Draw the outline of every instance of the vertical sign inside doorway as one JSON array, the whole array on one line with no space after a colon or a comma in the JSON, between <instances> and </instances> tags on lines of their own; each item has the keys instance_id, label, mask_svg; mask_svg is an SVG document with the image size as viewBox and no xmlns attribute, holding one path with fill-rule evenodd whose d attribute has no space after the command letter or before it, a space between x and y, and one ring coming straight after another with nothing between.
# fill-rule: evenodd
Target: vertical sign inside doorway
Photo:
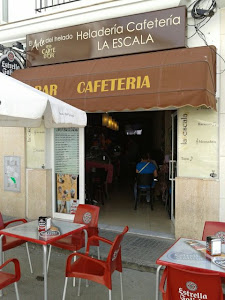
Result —
<instances>
[{"instance_id":1,"label":"vertical sign inside doorway","mask_svg":"<svg viewBox=\"0 0 225 300\"><path fill-rule=\"evenodd\" d=\"M198 108L189 107L185 107L178 110L178 150L179 172L179 176L187 177L206 178L218 178L218 113L203 106Z\"/></svg>"},{"instance_id":2,"label":"vertical sign inside doorway","mask_svg":"<svg viewBox=\"0 0 225 300\"><path fill-rule=\"evenodd\" d=\"M56 211L60 213L74 213L78 204L79 194L78 188L79 184L78 177L79 179L79 128L56 128L55 131L55 164L56 186L56 200L57 202Z\"/></svg>"}]
</instances>

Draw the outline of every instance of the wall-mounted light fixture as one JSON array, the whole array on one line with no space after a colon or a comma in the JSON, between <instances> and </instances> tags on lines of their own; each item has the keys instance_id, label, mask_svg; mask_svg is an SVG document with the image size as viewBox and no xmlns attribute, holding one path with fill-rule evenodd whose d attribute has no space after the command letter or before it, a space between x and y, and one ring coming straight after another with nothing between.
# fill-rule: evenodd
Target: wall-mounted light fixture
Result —
<instances>
[{"instance_id":1,"label":"wall-mounted light fixture","mask_svg":"<svg viewBox=\"0 0 225 300\"><path fill-rule=\"evenodd\" d=\"M109 117L107 113L106 113L102 115L102 126L107 126L108 122L108 117Z\"/></svg>"},{"instance_id":2,"label":"wall-mounted light fixture","mask_svg":"<svg viewBox=\"0 0 225 300\"><path fill-rule=\"evenodd\" d=\"M119 130L119 126L117 121L116 121L109 115L107 114L109 113L104 113L102 116L102 126L105 126L110 129L118 131Z\"/></svg>"}]
</instances>

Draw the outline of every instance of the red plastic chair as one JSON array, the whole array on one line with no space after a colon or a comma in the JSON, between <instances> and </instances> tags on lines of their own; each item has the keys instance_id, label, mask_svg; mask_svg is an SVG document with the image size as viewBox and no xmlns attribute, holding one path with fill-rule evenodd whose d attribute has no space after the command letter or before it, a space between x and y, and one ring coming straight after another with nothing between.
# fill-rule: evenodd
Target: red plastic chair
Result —
<instances>
[{"instance_id":1,"label":"red plastic chair","mask_svg":"<svg viewBox=\"0 0 225 300\"><path fill-rule=\"evenodd\" d=\"M204 227L203 231L202 240L206 241L207 236L212 236L210 235L216 236L221 238L223 244L225 244L225 224L224 222L210 221L206 221ZM222 283L225 284L225 278L221 278Z\"/></svg>"},{"instance_id":2,"label":"red plastic chair","mask_svg":"<svg viewBox=\"0 0 225 300\"><path fill-rule=\"evenodd\" d=\"M88 226L87 231L88 235L88 239L89 238L94 235L98 235L98 225L99 209L101 209L97 206L85 204L82 204L78 205L77 210L74 217L74 223L84 224ZM55 242L51 243L49 251L48 262L48 267L49 265L51 249L51 246L57 247L63 249L64 249L75 252L79 250L84 247L85 247L85 236L83 231L80 231L80 232L70 235ZM97 241L93 241L91 245L93 246L97 246L98 252L98 258L100 258L99 247L99 242Z\"/></svg>"},{"instance_id":3,"label":"red plastic chair","mask_svg":"<svg viewBox=\"0 0 225 300\"><path fill-rule=\"evenodd\" d=\"M220 277L218 273L207 273L188 271L183 269L179 269L172 267L167 267L164 271L160 284L160 291L162 292L163 300L177 300L189 298L192 299L224 300L223 295ZM166 290L164 289L166 285ZM201 299L199 295L201 295Z\"/></svg>"},{"instance_id":4,"label":"red plastic chair","mask_svg":"<svg viewBox=\"0 0 225 300\"><path fill-rule=\"evenodd\" d=\"M203 231L202 240L206 241L207 236L214 235L221 238L222 239L222 243L225 243L225 223L223 222L210 221L206 221L204 227Z\"/></svg>"},{"instance_id":5,"label":"red plastic chair","mask_svg":"<svg viewBox=\"0 0 225 300\"><path fill-rule=\"evenodd\" d=\"M31 273L33 273L32 264L31 265L30 255L29 251L28 244L26 241L16 238L8 236L3 236L2 243L2 248L3 254L5 253L4 252L10 249L12 249L25 243L26 245L26 247L30 269ZM3 229L7 227L8 225L20 222L26 223L27 221L24 219L17 219L9 221L4 223L3 220L1 212L0 214L0 229ZM3 262L4 260L4 256L3 257Z\"/></svg>"},{"instance_id":6,"label":"red plastic chair","mask_svg":"<svg viewBox=\"0 0 225 300\"><path fill-rule=\"evenodd\" d=\"M93 281L106 286L109 290L109 300L111 300L112 281L111 278L112 273L116 270L120 272L121 288L121 299L123 300L122 275L121 247L121 243L125 234L129 230L128 226L126 226L123 231L123 232L117 235L113 242L104 238L98 236L94 236L89 239L86 254L74 253L69 256L67 260L65 276L65 283L63 295L63 300L65 300L68 277L73 277L81 278ZM89 248L91 244L94 240L101 241L110 244L111 246L108 256L106 261L96 259L89 256ZM74 263L72 260L74 256L78 256L78 258ZM80 279L79 281L78 296L80 295Z\"/></svg>"},{"instance_id":7,"label":"red plastic chair","mask_svg":"<svg viewBox=\"0 0 225 300\"><path fill-rule=\"evenodd\" d=\"M21 275L19 261L16 259L10 259L0 266L0 269L4 268L7 265L11 262L14 264L15 269L15 273L13 274L2 271L0 273L0 290L13 283L14 283L16 295L16 299L19 300L19 295L18 290L17 283L20 279Z\"/></svg>"}]
</instances>

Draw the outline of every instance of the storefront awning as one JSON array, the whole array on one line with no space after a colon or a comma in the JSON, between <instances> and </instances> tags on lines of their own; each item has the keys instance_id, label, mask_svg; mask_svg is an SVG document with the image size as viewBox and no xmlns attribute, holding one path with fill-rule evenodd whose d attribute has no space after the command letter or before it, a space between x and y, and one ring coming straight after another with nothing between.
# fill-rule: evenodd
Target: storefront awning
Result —
<instances>
[{"instance_id":1,"label":"storefront awning","mask_svg":"<svg viewBox=\"0 0 225 300\"><path fill-rule=\"evenodd\" d=\"M45 66L29 68L22 70L18 70L13 73L14 77L34 87L43 91L87 112L131 111L136 110L176 108L188 105L196 107L203 106L210 107L216 110L216 101L215 97L216 85L216 62L215 47L211 46L188 48L157 52L123 56L85 61Z\"/></svg>"}]
</instances>

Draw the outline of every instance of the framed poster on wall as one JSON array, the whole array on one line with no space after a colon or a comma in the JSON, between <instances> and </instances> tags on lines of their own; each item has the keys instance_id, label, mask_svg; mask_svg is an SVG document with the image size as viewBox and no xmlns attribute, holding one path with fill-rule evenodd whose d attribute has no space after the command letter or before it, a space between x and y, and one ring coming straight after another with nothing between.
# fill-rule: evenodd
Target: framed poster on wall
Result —
<instances>
[{"instance_id":1,"label":"framed poster on wall","mask_svg":"<svg viewBox=\"0 0 225 300\"><path fill-rule=\"evenodd\" d=\"M7 191L16 192L20 192L21 188L21 169L20 164L21 158L17 156L4 156L4 190Z\"/></svg>"},{"instance_id":2,"label":"framed poster on wall","mask_svg":"<svg viewBox=\"0 0 225 300\"><path fill-rule=\"evenodd\" d=\"M77 205L78 207L78 179L76 175L70 174L56 174L57 189L56 194L57 192L57 212L62 213L74 213L76 210Z\"/></svg>"}]
</instances>

